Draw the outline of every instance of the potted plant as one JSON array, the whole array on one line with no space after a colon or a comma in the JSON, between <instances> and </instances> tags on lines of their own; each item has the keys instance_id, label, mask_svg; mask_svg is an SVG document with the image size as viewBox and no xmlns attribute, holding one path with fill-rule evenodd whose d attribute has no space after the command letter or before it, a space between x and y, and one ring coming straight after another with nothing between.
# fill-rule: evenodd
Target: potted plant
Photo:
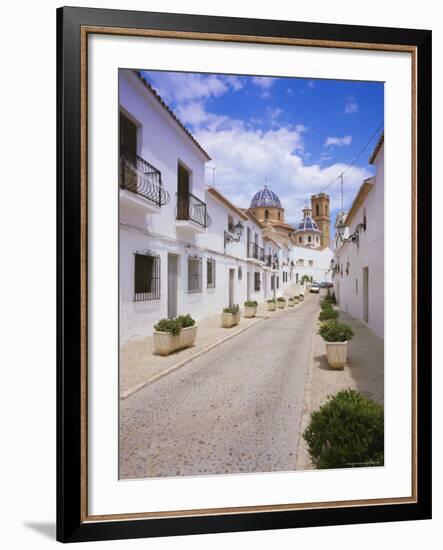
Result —
<instances>
[{"instance_id":1,"label":"potted plant","mask_svg":"<svg viewBox=\"0 0 443 550\"><path fill-rule=\"evenodd\" d=\"M325 341L327 358L330 367L334 369L342 370L347 361L347 342L353 338L353 332L350 325L332 320L322 324L319 330L319 333Z\"/></svg>"},{"instance_id":2,"label":"potted plant","mask_svg":"<svg viewBox=\"0 0 443 550\"><path fill-rule=\"evenodd\" d=\"M276 300L274 299L268 299L267 302L268 311L275 311L276 309Z\"/></svg>"},{"instance_id":3,"label":"potted plant","mask_svg":"<svg viewBox=\"0 0 443 550\"><path fill-rule=\"evenodd\" d=\"M249 318L255 317L257 309L258 303L257 301L245 301L244 304L245 309L244 312L244 317Z\"/></svg>"},{"instance_id":4,"label":"potted plant","mask_svg":"<svg viewBox=\"0 0 443 550\"><path fill-rule=\"evenodd\" d=\"M339 315L338 311L333 309L331 306L323 308L320 312L319 317L319 321L324 322L322 321L337 320Z\"/></svg>"},{"instance_id":5,"label":"potted plant","mask_svg":"<svg viewBox=\"0 0 443 550\"><path fill-rule=\"evenodd\" d=\"M293 297L289 297L288 300L288 306L290 307L294 307L295 303L295 302Z\"/></svg>"},{"instance_id":6,"label":"potted plant","mask_svg":"<svg viewBox=\"0 0 443 550\"><path fill-rule=\"evenodd\" d=\"M304 299L304 291L303 288L300 292L299 296L299 300L301 303Z\"/></svg>"},{"instance_id":7,"label":"potted plant","mask_svg":"<svg viewBox=\"0 0 443 550\"><path fill-rule=\"evenodd\" d=\"M234 305L233 307L229 307L224 309L223 310L221 318L222 327L226 328L230 328L238 324L240 320L240 309L238 305Z\"/></svg>"},{"instance_id":8,"label":"potted plant","mask_svg":"<svg viewBox=\"0 0 443 550\"><path fill-rule=\"evenodd\" d=\"M286 303L286 301L284 297L279 297L278 296L277 301L278 308L283 309L285 307Z\"/></svg>"},{"instance_id":9,"label":"potted plant","mask_svg":"<svg viewBox=\"0 0 443 550\"><path fill-rule=\"evenodd\" d=\"M295 295L294 297L293 295L293 300L295 305L297 305L299 303L300 299L299 295Z\"/></svg>"},{"instance_id":10,"label":"potted plant","mask_svg":"<svg viewBox=\"0 0 443 550\"><path fill-rule=\"evenodd\" d=\"M188 314L179 316L174 319L162 319L154 326L153 339L154 350L158 355L167 356L172 352L192 346L196 340L197 330L197 326L194 319Z\"/></svg>"}]
</instances>

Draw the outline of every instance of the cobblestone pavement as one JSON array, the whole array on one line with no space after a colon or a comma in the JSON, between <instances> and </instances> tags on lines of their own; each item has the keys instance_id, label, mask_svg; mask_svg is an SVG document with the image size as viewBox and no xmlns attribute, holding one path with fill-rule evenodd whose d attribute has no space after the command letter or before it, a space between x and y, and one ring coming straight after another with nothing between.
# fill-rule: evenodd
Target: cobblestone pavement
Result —
<instances>
[{"instance_id":1,"label":"cobblestone pavement","mask_svg":"<svg viewBox=\"0 0 443 550\"><path fill-rule=\"evenodd\" d=\"M248 472L286 471L295 469L304 393L311 351L311 342L319 310L319 295L308 295L301 304L284 312L279 312L212 350L192 360L185 366L160 379L121 401L120 416L120 477L125 479L168 476L203 475Z\"/></svg>"}]
</instances>

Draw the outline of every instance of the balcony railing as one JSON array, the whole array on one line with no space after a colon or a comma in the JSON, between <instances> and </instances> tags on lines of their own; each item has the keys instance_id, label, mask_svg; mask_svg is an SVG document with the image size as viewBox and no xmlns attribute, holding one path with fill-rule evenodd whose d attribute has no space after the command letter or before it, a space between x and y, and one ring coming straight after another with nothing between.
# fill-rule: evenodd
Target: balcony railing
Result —
<instances>
[{"instance_id":1,"label":"balcony railing","mask_svg":"<svg viewBox=\"0 0 443 550\"><path fill-rule=\"evenodd\" d=\"M189 193L177 193L177 197L176 220L186 220L194 222L204 228L208 228L213 222L207 212L206 204L197 197Z\"/></svg>"},{"instance_id":2,"label":"balcony railing","mask_svg":"<svg viewBox=\"0 0 443 550\"><path fill-rule=\"evenodd\" d=\"M265 263L267 267L271 267L273 269L278 269L279 267L279 261L277 256L271 254L267 254L266 257Z\"/></svg>"},{"instance_id":3,"label":"balcony railing","mask_svg":"<svg viewBox=\"0 0 443 550\"><path fill-rule=\"evenodd\" d=\"M256 259L262 262L265 262L265 253L264 248L259 246L259 245L254 242L249 242L248 245L248 257Z\"/></svg>"},{"instance_id":4,"label":"balcony railing","mask_svg":"<svg viewBox=\"0 0 443 550\"><path fill-rule=\"evenodd\" d=\"M161 179L161 172L141 157L128 149L121 147L120 152L120 187L143 197L158 206L166 205L170 199L170 195L163 186Z\"/></svg>"}]
</instances>

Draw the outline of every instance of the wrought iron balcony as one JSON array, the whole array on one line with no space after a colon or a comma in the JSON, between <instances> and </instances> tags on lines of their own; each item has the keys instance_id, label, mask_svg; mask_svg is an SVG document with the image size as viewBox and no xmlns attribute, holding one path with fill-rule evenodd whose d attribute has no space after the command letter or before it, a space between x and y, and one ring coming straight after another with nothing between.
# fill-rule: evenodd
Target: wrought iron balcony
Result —
<instances>
[{"instance_id":1,"label":"wrought iron balcony","mask_svg":"<svg viewBox=\"0 0 443 550\"><path fill-rule=\"evenodd\" d=\"M206 229L212 224L212 220L208 214L206 204L197 197L189 193L177 193L177 197L176 220L185 221L183 220L191 221Z\"/></svg>"},{"instance_id":2,"label":"wrought iron balcony","mask_svg":"<svg viewBox=\"0 0 443 550\"><path fill-rule=\"evenodd\" d=\"M145 198L159 207L165 205L169 202L170 198L169 194L162 184L160 171L153 166L144 159L128 149L120 147L120 188L130 191Z\"/></svg>"},{"instance_id":3,"label":"wrought iron balcony","mask_svg":"<svg viewBox=\"0 0 443 550\"><path fill-rule=\"evenodd\" d=\"M265 262L265 253L264 248L259 246L259 245L254 242L249 242L248 245L248 257L251 258L257 259L258 261Z\"/></svg>"}]
</instances>

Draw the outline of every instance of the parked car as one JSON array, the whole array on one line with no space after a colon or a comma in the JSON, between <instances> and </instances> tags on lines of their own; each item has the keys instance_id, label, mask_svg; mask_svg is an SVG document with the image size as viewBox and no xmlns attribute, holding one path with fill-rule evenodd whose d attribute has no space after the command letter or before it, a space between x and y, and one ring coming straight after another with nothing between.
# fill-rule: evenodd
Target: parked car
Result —
<instances>
[{"instance_id":1,"label":"parked car","mask_svg":"<svg viewBox=\"0 0 443 550\"><path fill-rule=\"evenodd\" d=\"M317 283L315 282L311 284L310 289L310 293L319 293L320 291L320 285Z\"/></svg>"}]
</instances>

